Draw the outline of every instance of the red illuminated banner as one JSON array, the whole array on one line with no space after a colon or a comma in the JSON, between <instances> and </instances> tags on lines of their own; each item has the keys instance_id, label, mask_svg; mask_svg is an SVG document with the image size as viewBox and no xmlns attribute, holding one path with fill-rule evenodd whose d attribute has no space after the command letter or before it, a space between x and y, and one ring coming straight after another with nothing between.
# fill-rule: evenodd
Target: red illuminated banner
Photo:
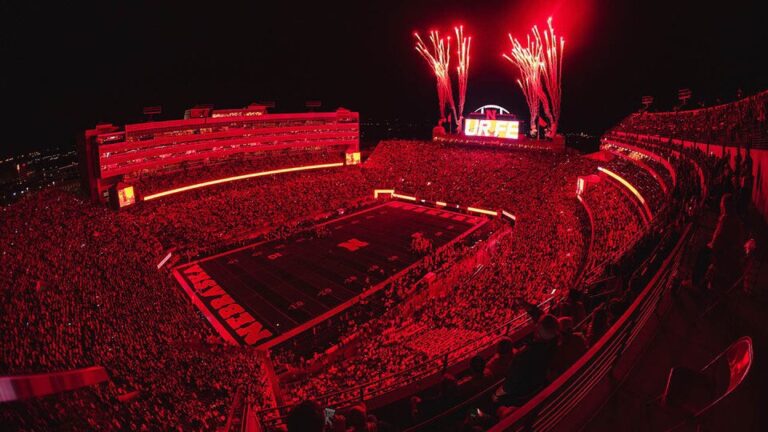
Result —
<instances>
[{"instance_id":1,"label":"red illuminated banner","mask_svg":"<svg viewBox=\"0 0 768 432\"><path fill-rule=\"evenodd\" d=\"M515 121L488 119L476 119L468 118L464 120L464 134L467 136L491 137L507 139L518 139L519 135L519 122Z\"/></svg>"},{"instance_id":2,"label":"red illuminated banner","mask_svg":"<svg viewBox=\"0 0 768 432\"><path fill-rule=\"evenodd\" d=\"M82 387L95 385L108 380L109 376L104 368L100 366L95 366L86 368L64 371L27 375L4 376L0 377L0 402L7 402L45 396L62 392L74 390Z\"/></svg>"}]
</instances>

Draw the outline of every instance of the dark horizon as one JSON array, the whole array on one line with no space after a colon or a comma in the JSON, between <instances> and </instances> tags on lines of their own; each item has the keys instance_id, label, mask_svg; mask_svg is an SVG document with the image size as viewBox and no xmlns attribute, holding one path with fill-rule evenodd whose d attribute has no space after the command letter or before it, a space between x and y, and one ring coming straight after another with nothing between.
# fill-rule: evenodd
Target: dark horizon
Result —
<instances>
[{"instance_id":1,"label":"dark horizon","mask_svg":"<svg viewBox=\"0 0 768 432\"><path fill-rule=\"evenodd\" d=\"M654 95L657 108L671 108L678 88L692 88L695 100L710 104L734 98L738 88L747 95L768 87L760 49L767 40L766 29L752 3L740 1L712 5L692 2L648 2L625 4L597 0L513 1L492 0L479 5L455 1L321 3L308 5L278 3L265 6L252 2L231 6L211 3L66 5L62 4L2 4L2 56L6 65L0 77L7 113L3 154L13 154L50 147L70 147L79 133L101 121L121 124L143 120L142 106L162 105L164 118L180 118L185 108L206 102L220 108L239 107L255 101L275 100L277 111L302 110L305 100L322 100L324 111L341 106L361 112L361 122L400 119L411 121L435 122L437 114L433 76L413 49L412 31L440 28L445 31L462 22L474 37L466 111L489 102L505 106L523 118L528 117L524 99L514 80L518 73L499 55L508 49L507 31L522 37L533 24L544 25L547 15L553 15L557 31L567 37L564 65L562 131L599 133L639 107L641 95Z\"/></svg>"}]
</instances>

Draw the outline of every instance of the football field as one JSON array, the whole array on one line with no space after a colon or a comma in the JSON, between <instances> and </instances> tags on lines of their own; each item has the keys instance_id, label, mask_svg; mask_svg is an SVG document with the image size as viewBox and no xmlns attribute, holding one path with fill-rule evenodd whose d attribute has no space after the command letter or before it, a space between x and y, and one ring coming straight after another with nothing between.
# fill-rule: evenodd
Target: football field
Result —
<instances>
[{"instance_id":1,"label":"football field","mask_svg":"<svg viewBox=\"0 0 768 432\"><path fill-rule=\"evenodd\" d=\"M173 273L187 293L225 339L244 345L261 345L279 336L284 339L344 310L363 292L384 283L418 262L422 256L411 249L413 238L419 235L430 240L436 250L481 225L485 218L397 201L390 202L335 219L322 225L322 235L302 235L284 240L260 243L236 249L177 267Z\"/></svg>"}]
</instances>

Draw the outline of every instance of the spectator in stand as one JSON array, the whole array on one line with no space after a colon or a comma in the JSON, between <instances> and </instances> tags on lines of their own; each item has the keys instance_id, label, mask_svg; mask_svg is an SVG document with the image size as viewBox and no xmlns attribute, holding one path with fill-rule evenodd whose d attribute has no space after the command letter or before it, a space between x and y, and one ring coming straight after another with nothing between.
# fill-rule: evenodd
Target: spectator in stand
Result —
<instances>
[{"instance_id":1,"label":"spectator in stand","mask_svg":"<svg viewBox=\"0 0 768 432\"><path fill-rule=\"evenodd\" d=\"M484 372L485 375L494 379L498 379L504 376L514 357L513 346L512 339L505 337L498 342L497 351L489 360L486 365Z\"/></svg>"},{"instance_id":2,"label":"spectator in stand","mask_svg":"<svg viewBox=\"0 0 768 432\"><path fill-rule=\"evenodd\" d=\"M571 327L573 326L573 323L581 323L586 317L586 310L582 299L583 293L576 289L569 290L567 298L561 303L559 305L556 312L558 316L570 317L572 322Z\"/></svg>"},{"instance_id":3,"label":"spectator in stand","mask_svg":"<svg viewBox=\"0 0 768 432\"><path fill-rule=\"evenodd\" d=\"M610 299L607 303L608 321L611 325L616 322L626 309L628 305L626 304L625 299L621 292L617 292L614 297Z\"/></svg>"},{"instance_id":4,"label":"spectator in stand","mask_svg":"<svg viewBox=\"0 0 768 432\"><path fill-rule=\"evenodd\" d=\"M765 287L759 287L756 283L758 276L758 270L760 267L760 262L756 255L757 244L755 238L751 238L744 244L744 257L745 255L743 270L744 279L742 286L744 292L751 295L760 295L764 294L761 290L765 291Z\"/></svg>"},{"instance_id":5,"label":"spectator in stand","mask_svg":"<svg viewBox=\"0 0 768 432\"><path fill-rule=\"evenodd\" d=\"M529 397L546 383L551 363L557 351L560 330L557 318L550 314L541 314L537 320L532 341L516 353L508 369L505 383L495 395L502 405L508 406L513 405L518 405ZM529 305L528 313L535 317L534 308Z\"/></svg>"},{"instance_id":6,"label":"spectator in stand","mask_svg":"<svg viewBox=\"0 0 768 432\"><path fill-rule=\"evenodd\" d=\"M609 327L609 316L605 306L601 305L594 310L587 335L587 339L590 346L595 344L599 339L607 330Z\"/></svg>"},{"instance_id":7,"label":"spectator in stand","mask_svg":"<svg viewBox=\"0 0 768 432\"><path fill-rule=\"evenodd\" d=\"M718 145L723 144L733 145L743 143L754 137L764 137L768 131L768 122L766 122L766 108L768 104L768 90L730 103L706 108L683 111L652 113L639 113L631 115L617 126L614 130L664 137L668 137Z\"/></svg>"},{"instance_id":8,"label":"spectator in stand","mask_svg":"<svg viewBox=\"0 0 768 432\"><path fill-rule=\"evenodd\" d=\"M316 402L310 401L303 401L293 408L289 414L286 423L288 432L323 432L325 425L325 419L320 407Z\"/></svg>"},{"instance_id":9,"label":"spectator in stand","mask_svg":"<svg viewBox=\"0 0 768 432\"><path fill-rule=\"evenodd\" d=\"M417 396L411 397L411 414L415 422L423 421L432 417L459 403L462 399L457 379L453 375L445 373L440 383L437 394L427 396L423 398Z\"/></svg>"},{"instance_id":10,"label":"spectator in stand","mask_svg":"<svg viewBox=\"0 0 768 432\"><path fill-rule=\"evenodd\" d=\"M172 248L185 259L207 255L260 239L284 238L312 228L314 219L331 217L337 209L353 209L368 200L374 187L391 187L420 197L513 212L519 217L514 228L495 219L486 226L498 237L428 253L412 275L395 281L376 302L367 301L337 321L327 321L324 333L355 341L344 359L326 363L323 345L311 342L270 352L279 373L289 371L295 378L280 380L285 402L296 403L378 379L365 390L372 395L403 384L450 351L450 363L476 355L477 346L466 343L485 339L488 347L497 342L509 324L525 309L536 324L534 340L515 353L510 340L500 340L498 352L485 366L494 379L507 375L510 395L529 393L544 384L552 357L557 351L558 319L531 305L553 305L566 296L582 271L601 276L608 265L638 242L635 232L646 231L630 199L604 181L585 196L595 214L594 234L573 190L577 176L595 172L598 162L569 153L555 154L444 146L416 141L381 142L365 165L252 179L183 193L116 212L92 205L66 190L50 189L1 209L0 240L0 278L3 282L0 330L5 336L0 370L9 375L103 365L111 377L109 384L39 400L20 402L0 412L0 423L19 430L45 430L55 426L79 430L108 429L215 429L223 425L238 388L245 389L246 403L256 410L274 407L277 402L263 357L243 348L225 346L168 274L157 270L157 262ZM633 179L645 196L666 200L646 174L632 165L616 162L614 167ZM200 173L190 172L141 178L148 190L182 186ZM694 166L683 160L678 172L679 201L697 194ZM447 377L433 405L437 411L455 405L461 396L455 379ZM430 272L440 274L441 296L419 297L418 276ZM560 310L573 318L586 314L575 293ZM607 328L607 314L603 323L594 314L589 333L592 342ZM708 174L716 171L714 159L690 152ZM245 162L247 169L262 170L272 162L262 160ZM479 382L482 360L474 361L472 381ZM227 173L230 167L211 167L211 176ZM316 421L317 406L301 407ZM307 155L305 162L324 161L326 156ZM590 236L595 236L593 250L588 253ZM118 401L131 394L138 396L127 402Z\"/></svg>"},{"instance_id":11,"label":"spectator in stand","mask_svg":"<svg viewBox=\"0 0 768 432\"><path fill-rule=\"evenodd\" d=\"M744 242L744 237L742 224L736 213L733 195L725 193L720 200L720 214L716 228L708 245L711 250L710 282L712 290L719 291L728 289L741 274L740 268L744 254L743 246Z\"/></svg>"},{"instance_id":12,"label":"spectator in stand","mask_svg":"<svg viewBox=\"0 0 768 432\"><path fill-rule=\"evenodd\" d=\"M466 399L475 395L486 388L490 382L484 373L486 362L484 358L476 354L470 361L469 376L459 381L459 385L461 390L462 398Z\"/></svg>"},{"instance_id":13,"label":"spectator in stand","mask_svg":"<svg viewBox=\"0 0 768 432\"><path fill-rule=\"evenodd\" d=\"M361 432L376 431L376 423L375 418L369 418L366 412L365 406L357 405L349 410L346 417L346 421L347 431L352 432Z\"/></svg>"},{"instance_id":14,"label":"spectator in stand","mask_svg":"<svg viewBox=\"0 0 768 432\"><path fill-rule=\"evenodd\" d=\"M570 317L566 316L558 319L560 324L561 334L557 353L554 357L550 370L550 376L554 378L560 375L579 359L586 352L588 347L586 339L583 334L574 331L574 320Z\"/></svg>"}]
</instances>

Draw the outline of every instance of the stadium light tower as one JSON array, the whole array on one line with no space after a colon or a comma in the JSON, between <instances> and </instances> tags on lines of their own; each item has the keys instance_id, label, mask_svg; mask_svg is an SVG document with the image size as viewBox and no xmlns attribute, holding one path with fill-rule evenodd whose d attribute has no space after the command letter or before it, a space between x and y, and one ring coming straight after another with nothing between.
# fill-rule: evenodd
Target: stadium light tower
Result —
<instances>
[{"instance_id":1,"label":"stadium light tower","mask_svg":"<svg viewBox=\"0 0 768 432\"><path fill-rule=\"evenodd\" d=\"M321 101L317 100L310 100L305 102L305 106L309 111L313 111L321 107Z\"/></svg>"},{"instance_id":2,"label":"stadium light tower","mask_svg":"<svg viewBox=\"0 0 768 432\"><path fill-rule=\"evenodd\" d=\"M143 114L147 117L148 121L153 121L155 116L157 115L161 115L162 113L162 107L158 105L159 106L148 106L143 108Z\"/></svg>"}]
</instances>

